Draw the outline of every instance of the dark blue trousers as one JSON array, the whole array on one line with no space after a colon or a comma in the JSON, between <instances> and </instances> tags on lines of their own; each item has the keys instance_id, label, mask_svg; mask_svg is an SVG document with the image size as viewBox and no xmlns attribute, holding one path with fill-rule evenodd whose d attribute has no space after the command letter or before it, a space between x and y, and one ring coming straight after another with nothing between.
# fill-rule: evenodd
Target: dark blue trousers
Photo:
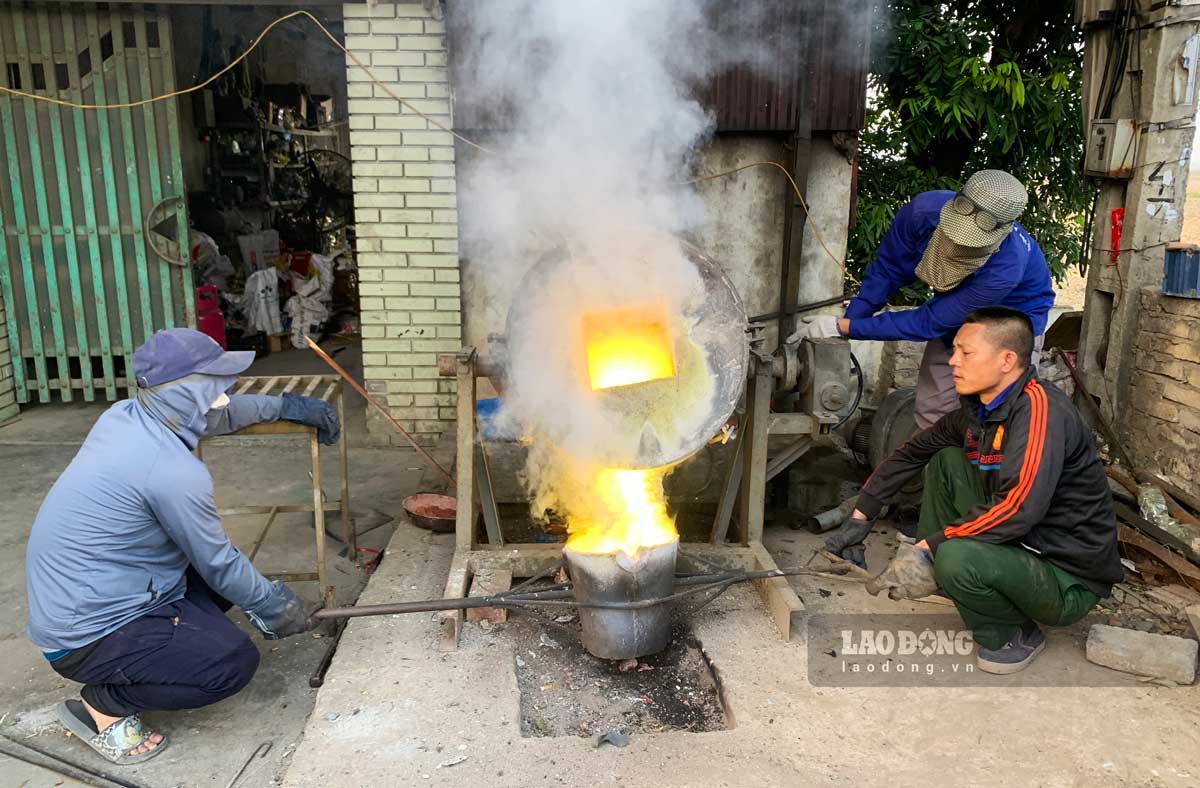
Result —
<instances>
[{"instance_id":1,"label":"dark blue trousers","mask_svg":"<svg viewBox=\"0 0 1200 788\"><path fill-rule=\"evenodd\" d=\"M69 665L64 671L57 663L50 663L65 678L84 684L81 695L88 704L106 715L122 717L146 710L171 710L197 708L212 704L239 692L253 677L261 656L253 643L224 613L233 605L212 591L194 570L187 570L187 592L181 600L158 607L87 647L83 660L66 658L60 661Z\"/></svg>"}]
</instances>

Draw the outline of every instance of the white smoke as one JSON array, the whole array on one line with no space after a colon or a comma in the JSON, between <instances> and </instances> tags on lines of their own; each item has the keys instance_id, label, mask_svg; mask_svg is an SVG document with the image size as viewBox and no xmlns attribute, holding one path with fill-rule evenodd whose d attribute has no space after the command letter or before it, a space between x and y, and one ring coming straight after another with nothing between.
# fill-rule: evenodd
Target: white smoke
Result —
<instances>
[{"instance_id":1,"label":"white smoke","mask_svg":"<svg viewBox=\"0 0 1200 788\"><path fill-rule=\"evenodd\" d=\"M469 243L478 249L490 244L489 263L509 266L530 244L565 237L580 249L605 248L624 228L646 226L667 232L683 232L703 218L702 208L692 189L682 183L688 157L710 132L711 120L690 90L713 66L711 35L706 32L704 0L561 1L472 2L459 12L471 31L458 57L463 66L457 80L475 97L503 98L500 121L509 131L490 144L497 155L479 157L462 186L464 202L473 205Z\"/></svg>"},{"instance_id":2,"label":"white smoke","mask_svg":"<svg viewBox=\"0 0 1200 788\"><path fill-rule=\"evenodd\" d=\"M689 317L704 306L704 286L678 240L704 220L703 204L687 181L691 157L712 133L713 120L695 97L696 86L732 60L746 61L748 53L710 29L709 0L530 0L466 2L457 1L449 22L460 26L455 58L458 99L487 103L493 112L489 126L505 129L484 139L488 153L469 156L470 166L460 167L460 198L464 211L463 240L470 266L487 279L512 283L547 253L573 261L537 283L537 293L517 292L516 324L509 322L510 386L504 393L505 413L578 459L622 453L641 436L619 436L580 371L583 360L580 315L591 310L649 303L664 303L686 334ZM554 461L537 452L545 461L530 460L530 487L543 504L561 485L550 478ZM690 402L675 402L677 422L684 431L707 410L711 395L701 390ZM508 304L490 304L492 315L504 315ZM711 379L711 373L701 369L698 379Z\"/></svg>"}]
</instances>

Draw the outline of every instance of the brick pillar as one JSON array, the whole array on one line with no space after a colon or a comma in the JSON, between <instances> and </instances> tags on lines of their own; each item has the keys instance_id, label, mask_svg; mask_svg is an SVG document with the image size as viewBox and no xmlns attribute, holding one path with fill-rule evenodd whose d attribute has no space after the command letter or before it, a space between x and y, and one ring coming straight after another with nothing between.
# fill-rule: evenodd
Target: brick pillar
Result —
<instances>
[{"instance_id":1,"label":"brick pillar","mask_svg":"<svg viewBox=\"0 0 1200 788\"><path fill-rule=\"evenodd\" d=\"M348 58L348 102L360 285L364 375L368 391L386 401L391 414L424 443L432 444L454 421L453 381L437 377L436 353L456 350L462 345L455 160L452 136L403 107ZM446 40L439 2L428 11L423 3L345 3L345 45L390 91L445 126L451 127ZM368 408L368 434L373 443L404 443L377 413Z\"/></svg>"}]
</instances>

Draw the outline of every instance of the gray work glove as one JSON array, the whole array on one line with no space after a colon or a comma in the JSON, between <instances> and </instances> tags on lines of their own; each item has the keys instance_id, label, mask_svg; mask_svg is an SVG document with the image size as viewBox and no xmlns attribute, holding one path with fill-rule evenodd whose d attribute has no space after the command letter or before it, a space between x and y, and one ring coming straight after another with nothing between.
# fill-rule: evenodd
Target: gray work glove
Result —
<instances>
[{"instance_id":1,"label":"gray work glove","mask_svg":"<svg viewBox=\"0 0 1200 788\"><path fill-rule=\"evenodd\" d=\"M888 590L888 595L892 600L907 599L920 599L931 595L937 591L937 584L935 579L933 558L930 553L913 545L900 544L895 557L882 573L866 584L866 589L870 594L875 595L884 590Z\"/></svg>"},{"instance_id":2,"label":"gray work glove","mask_svg":"<svg viewBox=\"0 0 1200 788\"><path fill-rule=\"evenodd\" d=\"M838 317L831 315L804 316L801 322L807 326L807 336L814 339L825 338L844 338L838 328Z\"/></svg>"},{"instance_id":3,"label":"gray work glove","mask_svg":"<svg viewBox=\"0 0 1200 788\"><path fill-rule=\"evenodd\" d=\"M289 393L282 395L282 404L280 414L281 419L311 426L317 429L317 436L320 443L327 445L335 444L340 434L340 424L336 410L327 403L319 399Z\"/></svg>"},{"instance_id":4,"label":"gray work glove","mask_svg":"<svg viewBox=\"0 0 1200 788\"><path fill-rule=\"evenodd\" d=\"M252 611L245 611L247 616L268 640L276 640L303 633L315 628L315 621L305 609L304 602L283 582L276 580L273 584L274 590L264 603Z\"/></svg>"},{"instance_id":5,"label":"gray work glove","mask_svg":"<svg viewBox=\"0 0 1200 788\"><path fill-rule=\"evenodd\" d=\"M875 519L860 520L848 516L844 523L825 540L825 549L843 559L851 561L861 567L866 568L864 539L869 535L875 524Z\"/></svg>"}]
</instances>

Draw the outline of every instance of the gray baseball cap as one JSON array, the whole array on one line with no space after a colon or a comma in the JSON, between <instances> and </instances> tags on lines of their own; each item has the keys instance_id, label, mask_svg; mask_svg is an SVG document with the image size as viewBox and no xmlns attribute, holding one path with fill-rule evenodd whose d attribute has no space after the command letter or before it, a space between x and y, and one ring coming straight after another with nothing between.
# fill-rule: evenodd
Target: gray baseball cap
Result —
<instances>
[{"instance_id":1,"label":"gray baseball cap","mask_svg":"<svg viewBox=\"0 0 1200 788\"><path fill-rule=\"evenodd\" d=\"M941 211L938 226L950 240L961 246L983 248L997 244L1010 232L1012 224L1021 216L1028 202L1028 193L1020 181L1007 172L999 170L980 170L971 175L958 193L944 205Z\"/></svg>"}]
</instances>

